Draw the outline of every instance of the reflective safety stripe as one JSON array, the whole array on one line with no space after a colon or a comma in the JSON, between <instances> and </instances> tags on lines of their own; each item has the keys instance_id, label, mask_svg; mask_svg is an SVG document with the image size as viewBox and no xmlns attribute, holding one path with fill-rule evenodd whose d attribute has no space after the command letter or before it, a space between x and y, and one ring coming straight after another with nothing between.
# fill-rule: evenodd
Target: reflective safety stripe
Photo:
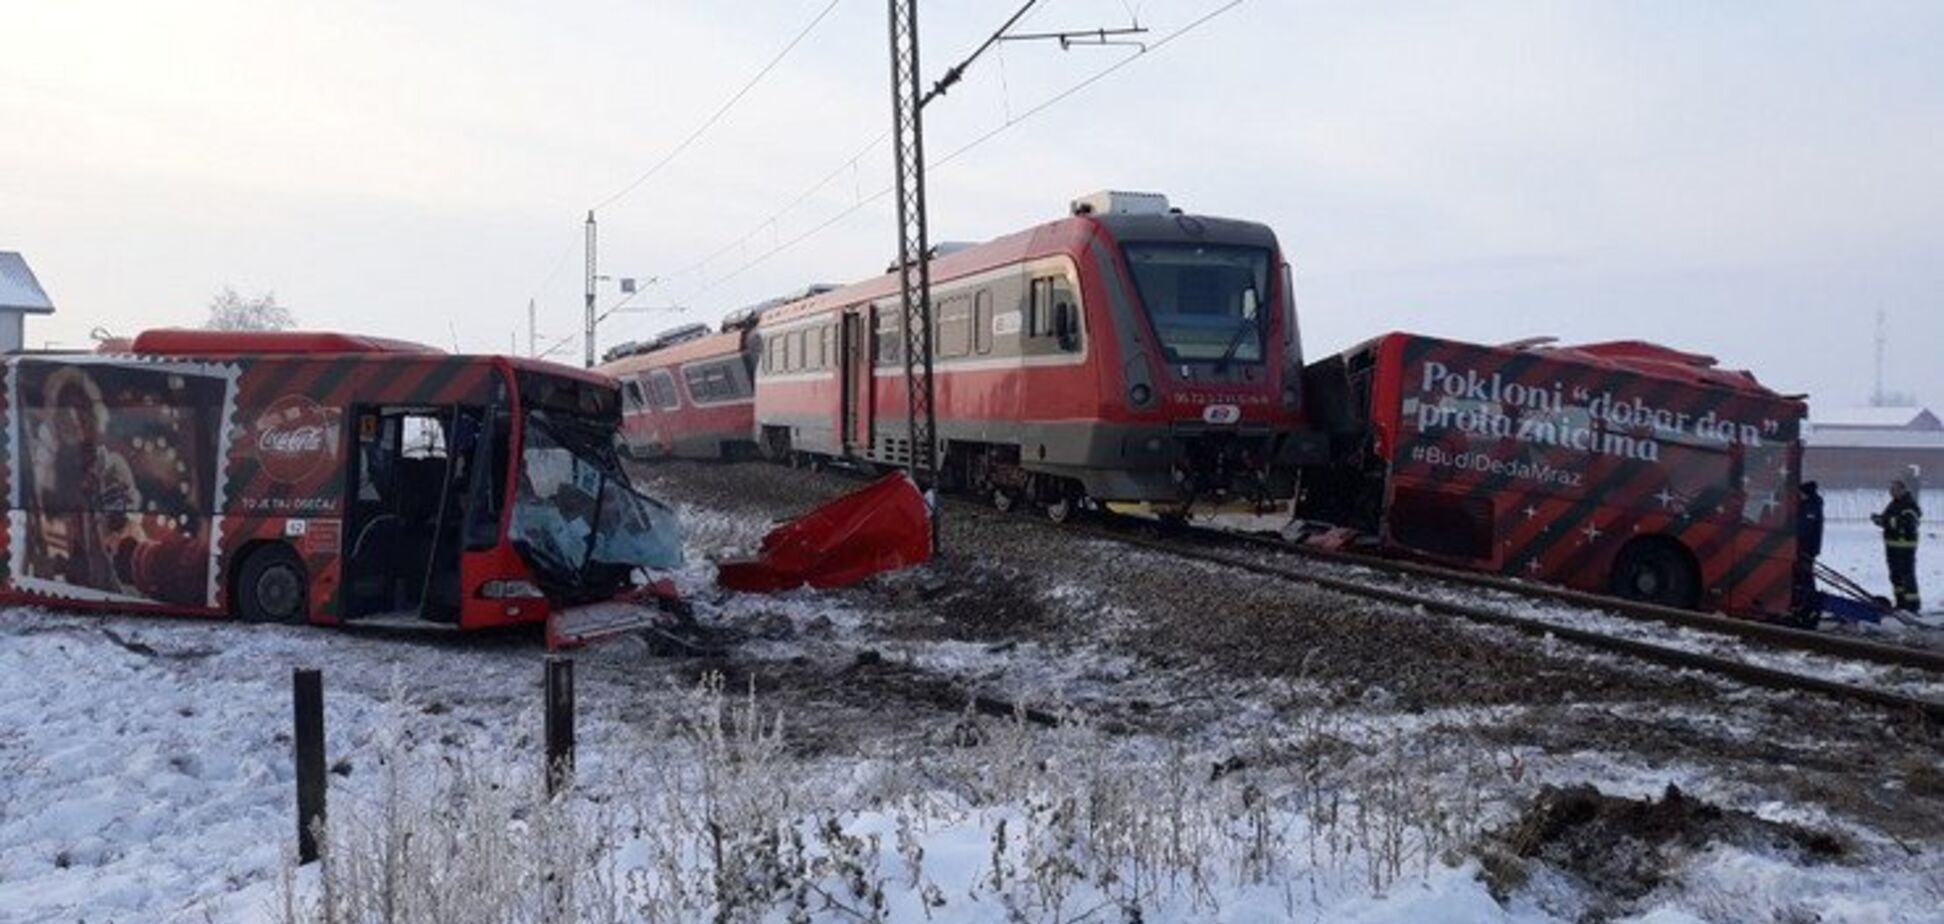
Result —
<instances>
[{"instance_id":1,"label":"reflective safety stripe","mask_svg":"<svg viewBox=\"0 0 1944 924\"><path fill-rule=\"evenodd\" d=\"M1913 539L1907 540L1885 539L1885 547L1894 549L1907 548L1915 549L1918 545L1917 540Z\"/></svg>"}]
</instances>

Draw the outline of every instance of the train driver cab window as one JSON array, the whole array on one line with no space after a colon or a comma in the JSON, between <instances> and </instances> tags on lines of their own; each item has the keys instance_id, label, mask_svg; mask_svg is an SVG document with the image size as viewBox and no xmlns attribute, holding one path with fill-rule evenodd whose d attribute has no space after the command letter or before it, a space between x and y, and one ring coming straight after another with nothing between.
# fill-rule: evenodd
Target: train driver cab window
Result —
<instances>
[{"instance_id":1,"label":"train driver cab window","mask_svg":"<svg viewBox=\"0 0 1944 924\"><path fill-rule=\"evenodd\" d=\"M645 408L646 400L639 381L634 379L624 380L624 394L628 409L637 410Z\"/></svg>"},{"instance_id":2,"label":"train driver cab window","mask_svg":"<svg viewBox=\"0 0 1944 924\"><path fill-rule=\"evenodd\" d=\"M1029 335L1035 337L1053 339L1061 351L1074 352L1080 348L1081 323L1078 303L1071 287L1064 276L1048 276L1033 279L1031 293Z\"/></svg>"}]
</instances>

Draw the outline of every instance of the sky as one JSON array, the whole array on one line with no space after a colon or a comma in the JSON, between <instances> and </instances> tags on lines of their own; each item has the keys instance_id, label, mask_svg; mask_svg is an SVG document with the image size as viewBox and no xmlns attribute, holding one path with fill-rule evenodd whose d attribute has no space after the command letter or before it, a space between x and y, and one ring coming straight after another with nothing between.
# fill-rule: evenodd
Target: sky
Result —
<instances>
[{"instance_id":1,"label":"sky","mask_svg":"<svg viewBox=\"0 0 1944 924\"><path fill-rule=\"evenodd\" d=\"M1019 31L1142 26L1149 49L1005 42L925 110L933 240L983 240L1061 216L1071 198L1103 187L1163 192L1186 211L1262 221L1274 228L1295 271L1305 345L1313 357L1393 329L1496 342L1550 334L1568 342L1641 338L1711 355L1826 409L1863 404L1873 391L1877 313L1886 318L1886 387L1944 404L1944 3L1867 2L1305 3L1271 0L1040 0ZM306 327L390 335L473 352L527 351L530 299L544 351L577 362L584 281L583 221L598 204L600 272L655 281L624 305L615 280L600 282L604 346L722 313L814 282L855 280L881 271L896 251L890 180L888 58L884 4L871 0L514 3L509 0L150 2L0 0L0 248L24 252L59 311L28 322L29 345L87 346L89 331L199 324L218 289L273 290ZM935 78L1012 13L1016 0L921 3L922 69ZM672 152L829 5L800 43L688 147Z\"/></svg>"}]
</instances>

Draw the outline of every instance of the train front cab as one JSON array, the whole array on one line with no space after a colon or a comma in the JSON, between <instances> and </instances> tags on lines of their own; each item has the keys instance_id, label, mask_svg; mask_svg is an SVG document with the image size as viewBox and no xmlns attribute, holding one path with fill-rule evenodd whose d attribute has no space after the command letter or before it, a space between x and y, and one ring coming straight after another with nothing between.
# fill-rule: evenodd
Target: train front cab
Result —
<instances>
[{"instance_id":1,"label":"train front cab","mask_svg":"<svg viewBox=\"0 0 1944 924\"><path fill-rule=\"evenodd\" d=\"M1324 456L1320 440L1301 426L1301 355L1290 275L1271 230L1261 224L1165 211L1082 211L1072 252L1090 356L1097 411L1086 422L1051 422L1027 429L1026 467L1067 476L1095 500L1144 502L1166 509L1232 500L1264 503L1293 497L1296 464Z\"/></svg>"},{"instance_id":2,"label":"train front cab","mask_svg":"<svg viewBox=\"0 0 1944 924\"><path fill-rule=\"evenodd\" d=\"M1393 333L1314 364L1306 372L1310 419L1331 441L1330 463L1306 469L1297 513L1306 519L1352 527L1373 537L1387 552L1642 601L1753 616L1783 616L1792 610L1795 498L1799 476L1801 404L1714 368L1709 360L1642 344L1609 344L1554 351L1485 347ZM1614 422L1636 412L1660 421L1632 426Z\"/></svg>"}]
</instances>

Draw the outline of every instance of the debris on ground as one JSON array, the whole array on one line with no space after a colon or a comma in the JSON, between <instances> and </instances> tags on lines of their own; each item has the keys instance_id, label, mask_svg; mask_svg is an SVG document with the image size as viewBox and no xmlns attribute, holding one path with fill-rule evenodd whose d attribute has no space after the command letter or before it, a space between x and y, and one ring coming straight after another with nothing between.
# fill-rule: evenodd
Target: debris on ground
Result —
<instances>
[{"instance_id":1,"label":"debris on ground","mask_svg":"<svg viewBox=\"0 0 1944 924\"><path fill-rule=\"evenodd\" d=\"M1746 812L1723 808L1688 796L1670 783L1659 799L1630 799L1608 795L1592 785L1566 787L1543 786L1526 810L1482 848L1486 883L1502 901L1529 880L1533 864L1542 864L1577 880L1589 895L1598 896L1604 906L1588 909L1594 918L1627 912L1632 904L1680 877L1686 858L1717 844L1784 855L1803 865L1841 861L1852 849L1840 836L1793 824L1762 819Z\"/></svg>"},{"instance_id":2,"label":"debris on ground","mask_svg":"<svg viewBox=\"0 0 1944 924\"><path fill-rule=\"evenodd\" d=\"M764 537L756 558L719 562L718 583L728 589L749 592L779 592L807 585L820 589L848 586L876 574L899 569L930 560L931 552L929 507L914 483L903 473L889 474L861 490L837 498L771 531Z\"/></svg>"}]
</instances>

